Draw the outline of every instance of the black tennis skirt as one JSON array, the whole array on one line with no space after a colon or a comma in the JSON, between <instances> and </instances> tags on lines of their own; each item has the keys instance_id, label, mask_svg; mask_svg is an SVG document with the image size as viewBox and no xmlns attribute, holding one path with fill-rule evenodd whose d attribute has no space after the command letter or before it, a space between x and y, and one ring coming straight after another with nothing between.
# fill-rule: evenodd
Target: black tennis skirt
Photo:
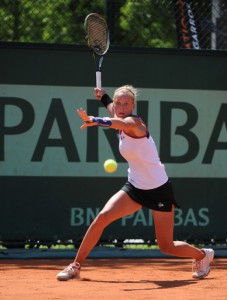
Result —
<instances>
[{"instance_id":1,"label":"black tennis skirt","mask_svg":"<svg viewBox=\"0 0 227 300\"><path fill-rule=\"evenodd\" d=\"M179 206L175 200L174 198L174 194L171 182L169 179L166 183L159 187L154 189L146 190L139 189L133 186L130 182L126 182L122 188L120 189L126 192L133 200L140 204L144 207L159 211L168 212L172 211L172 205L173 205L178 208L179 208Z\"/></svg>"}]
</instances>

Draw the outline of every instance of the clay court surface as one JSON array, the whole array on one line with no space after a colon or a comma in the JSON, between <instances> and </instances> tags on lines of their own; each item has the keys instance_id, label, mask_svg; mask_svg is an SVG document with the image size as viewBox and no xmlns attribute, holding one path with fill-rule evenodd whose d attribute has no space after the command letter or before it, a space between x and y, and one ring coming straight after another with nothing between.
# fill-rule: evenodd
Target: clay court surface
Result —
<instances>
[{"instance_id":1,"label":"clay court surface","mask_svg":"<svg viewBox=\"0 0 227 300\"><path fill-rule=\"evenodd\" d=\"M198 300L202 299L227 300L227 259L218 258L214 260L211 273L206 279L200 280L195 280L191 278L191 260L187 259L141 259L138 258L134 259L89 259L85 262L81 275L81 280L71 280L67 282L60 282L56 280L56 274L72 261L68 259L0 259L0 300L17 299L23 299L42 300L49 299L53 300L62 299L100 299L107 300L115 299L119 300L128 299L134 299L138 300L149 299L163 299Z\"/></svg>"}]
</instances>

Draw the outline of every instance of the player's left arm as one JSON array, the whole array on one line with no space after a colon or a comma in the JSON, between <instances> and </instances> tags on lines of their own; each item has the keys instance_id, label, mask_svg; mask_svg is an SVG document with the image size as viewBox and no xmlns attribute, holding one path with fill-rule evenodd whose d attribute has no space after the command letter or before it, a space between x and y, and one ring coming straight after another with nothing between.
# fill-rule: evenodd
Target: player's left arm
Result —
<instances>
[{"instance_id":1,"label":"player's left arm","mask_svg":"<svg viewBox=\"0 0 227 300\"><path fill-rule=\"evenodd\" d=\"M130 116L123 119L119 118L111 118L112 124L110 127L113 128L120 130L124 130L125 133L133 137L143 137L147 132L147 128L145 124L140 120L142 119L132 116Z\"/></svg>"},{"instance_id":2,"label":"player's left arm","mask_svg":"<svg viewBox=\"0 0 227 300\"><path fill-rule=\"evenodd\" d=\"M142 136L146 133L146 128L145 124L140 121L140 119L130 116L123 119L119 118L104 118L89 116L87 115L86 111L81 108L77 109L77 113L79 116L84 122L84 124L79 128L83 129L87 127L96 126L108 127L113 129L122 130L129 134L137 137Z\"/></svg>"}]
</instances>

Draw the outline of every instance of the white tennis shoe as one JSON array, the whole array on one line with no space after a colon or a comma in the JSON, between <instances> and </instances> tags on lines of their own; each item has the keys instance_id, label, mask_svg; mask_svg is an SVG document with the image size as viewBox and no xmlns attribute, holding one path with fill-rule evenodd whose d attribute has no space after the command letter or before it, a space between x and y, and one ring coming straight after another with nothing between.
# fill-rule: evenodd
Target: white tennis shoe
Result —
<instances>
[{"instance_id":1,"label":"white tennis shoe","mask_svg":"<svg viewBox=\"0 0 227 300\"><path fill-rule=\"evenodd\" d=\"M66 281L72 279L79 279L80 277L80 264L76 262L75 264L71 264L62 271L57 274L57 280L62 281Z\"/></svg>"},{"instance_id":2,"label":"white tennis shoe","mask_svg":"<svg viewBox=\"0 0 227 300\"><path fill-rule=\"evenodd\" d=\"M205 253L206 254L204 258L202 260L198 261L194 260L193 263L192 267L193 269L192 277L195 278L200 279L204 278L209 274L210 270L210 264L212 261L214 257L214 250L212 249L202 249Z\"/></svg>"}]
</instances>

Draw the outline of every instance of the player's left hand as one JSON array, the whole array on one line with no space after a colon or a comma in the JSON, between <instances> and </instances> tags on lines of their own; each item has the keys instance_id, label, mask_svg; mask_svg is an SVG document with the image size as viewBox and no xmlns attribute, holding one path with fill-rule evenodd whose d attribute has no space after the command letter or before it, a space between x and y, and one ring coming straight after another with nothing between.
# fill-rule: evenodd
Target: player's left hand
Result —
<instances>
[{"instance_id":1,"label":"player's left hand","mask_svg":"<svg viewBox=\"0 0 227 300\"><path fill-rule=\"evenodd\" d=\"M93 122L92 118L88 116L86 111L82 108L78 109L77 108L77 113L80 118L84 121L84 124L79 128L82 129L86 129L84 128L89 127L97 125L97 123L95 122Z\"/></svg>"}]
</instances>

